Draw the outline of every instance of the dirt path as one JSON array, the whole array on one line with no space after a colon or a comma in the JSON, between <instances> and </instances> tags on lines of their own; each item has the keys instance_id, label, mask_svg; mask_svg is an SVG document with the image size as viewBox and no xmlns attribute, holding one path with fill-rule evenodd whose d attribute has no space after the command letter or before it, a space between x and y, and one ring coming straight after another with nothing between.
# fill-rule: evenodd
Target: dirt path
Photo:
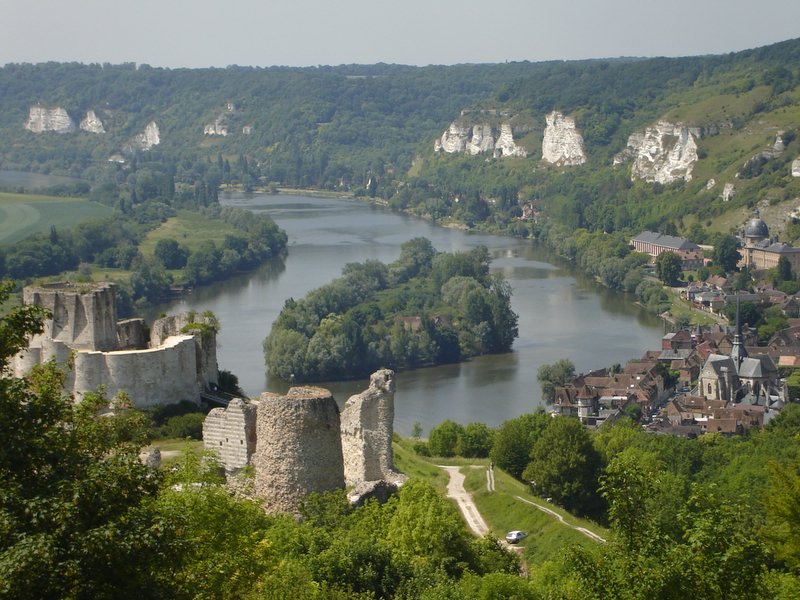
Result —
<instances>
[{"instance_id":1,"label":"dirt path","mask_svg":"<svg viewBox=\"0 0 800 600\"><path fill-rule=\"evenodd\" d=\"M440 466L449 474L449 482L447 488L447 497L455 500L465 520L470 528L477 536L482 537L489 532L489 528L475 505L469 493L465 490L464 485L465 476L461 473L458 466Z\"/></svg>"},{"instance_id":2,"label":"dirt path","mask_svg":"<svg viewBox=\"0 0 800 600\"><path fill-rule=\"evenodd\" d=\"M482 537L489 532L489 528L474 503L470 494L465 490L464 485L465 476L460 472L460 466L438 466L448 472L449 478L447 489L447 497L455 500L465 520L472 531L477 535ZM517 500L530 505L558 520L561 524L582 534L595 542L606 543L605 539L586 528L570 524L558 513L543 505L524 498L520 496L514 496ZM487 489L494 492L494 469L487 469L486 473L487 479ZM473 468L484 468L473 465Z\"/></svg>"},{"instance_id":3,"label":"dirt path","mask_svg":"<svg viewBox=\"0 0 800 600\"><path fill-rule=\"evenodd\" d=\"M526 499L516 495L515 498L525 503L533 506L558 520L562 524L565 526L581 533L594 541L601 543L606 543L605 539L591 531L583 527L576 526L566 522L564 518L558 513L545 506Z\"/></svg>"}]
</instances>

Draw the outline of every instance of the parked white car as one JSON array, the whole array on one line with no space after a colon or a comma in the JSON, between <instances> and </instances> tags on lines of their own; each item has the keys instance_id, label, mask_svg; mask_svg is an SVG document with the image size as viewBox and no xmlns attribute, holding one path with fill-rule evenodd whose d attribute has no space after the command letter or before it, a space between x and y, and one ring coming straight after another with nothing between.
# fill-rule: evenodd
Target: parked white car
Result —
<instances>
[{"instance_id":1,"label":"parked white car","mask_svg":"<svg viewBox=\"0 0 800 600\"><path fill-rule=\"evenodd\" d=\"M516 530L507 533L506 537L506 541L510 544L515 544L526 538L528 534L522 531Z\"/></svg>"}]
</instances>

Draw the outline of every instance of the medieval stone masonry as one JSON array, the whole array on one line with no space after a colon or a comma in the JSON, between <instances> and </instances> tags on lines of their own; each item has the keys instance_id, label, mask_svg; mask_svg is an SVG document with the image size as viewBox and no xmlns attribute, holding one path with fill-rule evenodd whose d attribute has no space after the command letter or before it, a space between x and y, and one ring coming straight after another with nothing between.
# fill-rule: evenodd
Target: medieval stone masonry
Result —
<instances>
[{"instance_id":1,"label":"medieval stone masonry","mask_svg":"<svg viewBox=\"0 0 800 600\"><path fill-rule=\"evenodd\" d=\"M349 398L341 414L330 391L316 387L293 387L284 395L266 392L256 401L234 399L226 409L213 409L204 422L203 433L205 448L216 452L229 476L250 464L255 472L255 494L269 513L286 512L296 514L301 503L309 493L348 488L350 502L359 503L370 497L385 499L407 478L394 470L392 447L395 380L393 370L382 369L372 375L368 389Z\"/></svg>"},{"instance_id":2,"label":"medieval stone masonry","mask_svg":"<svg viewBox=\"0 0 800 600\"><path fill-rule=\"evenodd\" d=\"M27 349L19 353L11 362L14 375L21 378L35 365L43 363L52 358L66 365L71 359L74 365L67 372L64 390L79 399L86 393L95 391L102 387L109 398L124 391L137 408L174 403L184 400L199 403L202 391L218 382L215 333L209 330L205 335L181 333L182 328L190 322L190 315L180 315L158 320L153 324L154 338L148 338L144 320L136 319L117 322L115 284L104 283L83 285L59 283L23 289L23 302L46 307L52 316L44 322L44 332L32 338Z\"/></svg>"}]
</instances>

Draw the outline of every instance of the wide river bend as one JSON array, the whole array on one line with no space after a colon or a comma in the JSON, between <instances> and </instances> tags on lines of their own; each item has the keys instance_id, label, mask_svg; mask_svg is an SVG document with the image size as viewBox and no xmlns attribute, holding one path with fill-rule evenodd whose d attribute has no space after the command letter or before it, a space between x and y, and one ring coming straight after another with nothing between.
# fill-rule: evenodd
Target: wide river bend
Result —
<instances>
[{"instance_id":1,"label":"wide river bend","mask_svg":"<svg viewBox=\"0 0 800 600\"><path fill-rule=\"evenodd\" d=\"M485 245L493 258L492 269L501 271L513 287L512 306L519 316L519 336L510 354L479 357L466 362L399 373L397 379L395 430L407 436L418 421L426 432L446 418L465 424L474 420L494 426L542 405L536 373L540 365L564 358L572 359L578 371L600 368L641 356L645 350L659 348L664 324L657 318L647 314L624 295L597 286L529 241L444 228L359 201L286 195L224 193L219 202L270 215L289 235L288 256L258 269L197 290L180 300L154 308L145 315L149 322L162 311L212 310L221 322L218 357L220 368L234 372L248 395L255 396L266 390L284 392L288 384L270 377L264 365L262 342L288 297L298 299L340 275L344 264L374 259L387 263L398 259L401 243L418 236L428 237L437 250L453 252ZM352 394L363 390L369 382L359 381L321 383L332 391L340 405Z\"/></svg>"}]
</instances>

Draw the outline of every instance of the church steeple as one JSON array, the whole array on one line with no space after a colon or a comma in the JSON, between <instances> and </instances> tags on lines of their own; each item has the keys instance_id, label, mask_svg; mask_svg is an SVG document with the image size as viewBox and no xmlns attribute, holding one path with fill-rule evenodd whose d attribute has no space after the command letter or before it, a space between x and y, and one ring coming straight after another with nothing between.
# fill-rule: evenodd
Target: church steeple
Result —
<instances>
[{"instance_id":1,"label":"church steeple","mask_svg":"<svg viewBox=\"0 0 800 600\"><path fill-rule=\"evenodd\" d=\"M736 366L737 374L744 359L748 356L745 348L742 342L741 337L740 310L739 297L737 292L736 317L736 330L731 351L731 356Z\"/></svg>"}]
</instances>

